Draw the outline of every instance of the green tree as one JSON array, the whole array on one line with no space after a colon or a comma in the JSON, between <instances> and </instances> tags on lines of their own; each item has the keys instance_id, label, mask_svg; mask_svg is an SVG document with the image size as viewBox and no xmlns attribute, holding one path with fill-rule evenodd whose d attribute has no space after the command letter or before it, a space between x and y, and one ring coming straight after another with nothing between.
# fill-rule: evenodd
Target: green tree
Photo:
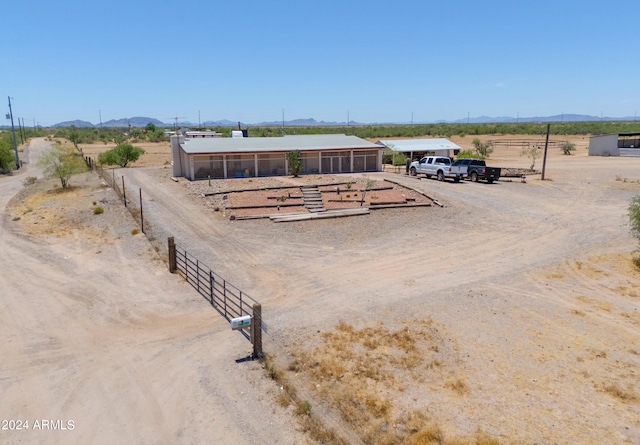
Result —
<instances>
[{"instance_id":1,"label":"green tree","mask_svg":"<svg viewBox=\"0 0 640 445\"><path fill-rule=\"evenodd\" d=\"M72 142L75 148L78 149L78 143L81 141L82 137L79 131L77 130L75 126L72 126L66 137L70 142Z\"/></svg>"},{"instance_id":2,"label":"green tree","mask_svg":"<svg viewBox=\"0 0 640 445\"><path fill-rule=\"evenodd\" d=\"M65 146L60 147L56 146L45 152L38 162L38 166L44 168L44 175L48 177L56 177L60 179L62 187L66 188L71 177L76 174L82 173L88 170L84 160L80 155L73 147Z\"/></svg>"},{"instance_id":3,"label":"green tree","mask_svg":"<svg viewBox=\"0 0 640 445\"><path fill-rule=\"evenodd\" d=\"M461 151L457 154L456 159L470 158L475 159L482 159L482 156L478 153L471 150L465 150Z\"/></svg>"},{"instance_id":4,"label":"green tree","mask_svg":"<svg viewBox=\"0 0 640 445\"><path fill-rule=\"evenodd\" d=\"M483 143L480 139L476 138L472 140L472 142L475 148L476 152L480 155L482 159L488 158L493 151L493 147L491 143Z\"/></svg>"},{"instance_id":5,"label":"green tree","mask_svg":"<svg viewBox=\"0 0 640 445\"><path fill-rule=\"evenodd\" d=\"M12 171L16 165L16 159L12 144L10 133L6 132L0 136L0 170L8 172Z\"/></svg>"},{"instance_id":6,"label":"green tree","mask_svg":"<svg viewBox=\"0 0 640 445\"><path fill-rule=\"evenodd\" d=\"M285 154L289 165L289 171L294 177L298 177L299 174L302 170L302 165L301 154L299 150L294 150Z\"/></svg>"},{"instance_id":7,"label":"green tree","mask_svg":"<svg viewBox=\"0 0 640 445\"><path fill-rule=\"evenodd\" d=\"M130 163L136 162L141 155L145 153L144 149L132 145L128 143L121 143L112 149L99 154L98 159L98 163L106 165L117 165L124 168Z\"/></svg>"}]
</instances>

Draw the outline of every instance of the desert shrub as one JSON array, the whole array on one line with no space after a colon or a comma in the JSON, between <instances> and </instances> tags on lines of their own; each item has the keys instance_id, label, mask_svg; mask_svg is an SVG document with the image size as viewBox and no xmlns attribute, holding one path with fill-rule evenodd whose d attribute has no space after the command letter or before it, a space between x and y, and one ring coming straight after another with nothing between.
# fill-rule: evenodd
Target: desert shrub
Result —
<instances>
[{"instance_id":1,"label":"desert shrub","mask_svg":"<svg viewBox=\"0 0 640 445\"><path fill-rule=\"evenodd\" d=\"M632 200L630 205L628 209L629 213L630 225L631 225L630 230L634 237L640 240L640 196L635 196Z\"/></svg>"},{"instance_id":2,"label":"desert shrub","mask_svg":"<svg viewBox=\"0 0 640 445\"><path fill-rule=\"evenodd\" d=\"M401 166L406 165L407 156L405 154L401 153L396 153L393 157L393 165L396 166Z\"/></svg>"},{"instance_id":3,"label":"desert shrub","mask_svg":"<svg viewBox=\"0 0 640 445\"><path fill-rule=\"evenodd\" d=\"M562 145L563 154L566 155L570 155L571 153L571 151L575 151L575 144L567 142Z\"/></svg>"},{"instance_id":4,"label":"desert shrub","mask_svg":"<svg viewBox=\"0 0 640 445\"><path fill-rule=\"evenodd\" d=\"M298 401L297 406L297 411L298 415L310 415L311 413L311 405L309 402L305 400L306 401Z\"/></svg>"},{"instance_id":5,"label":"desert shrub","mask_svg":"<svg viewBox=\"0 0 640 445\"><path fill-rule=\"evenodd\" d=\"M531 164L529 168L529 170L533 171L535 166L536 159L540 157L542 155L542 151L540 150L536 147L532 147L527 149L523 149L521 153L521 156L527 156L531 162Z\"/></svg>"},{"instance_id":6,"label":"desert shrub","mask_svg":"<svg viewBox=\"0 0 640 445\"><path fill-rule=\"evenodd\" d=\"M457 154L456 159L470 158L477 159L482 159L482 156L478 153L474 151L470 150L464 150L462 151L461 151Z\"/></svg>"},{"instance_id":7,"label":"desert shrub","mask_svg":"<svg viewBox=\"0 0 640 445\"><path fill-rule=\"evenodd\" d=\"M58 178L61 182L62 188L66 188L71 177L76 174L82 173L88 170L84 160L74 148L65 146L59 147L56 146L45 152L38 162L39 166L43 167L45 176Z\"/></svg>"},{"instance_id":8,"label":"desert shrub","mask_svg":"<svg viewBox=\"0 0 640 445\"><path fill-rule=\"evenodd\" d=\"M298 177L299 173L301 172L303 167L302 162L301 154L299 150L294 150L286 153L286 159L289 165L290 172L294 177Z\"/></svg>"},{"instance_id":9,"label":"desert shrub","mask_svg":"<svg viewBox=\"0 0 640 445\"><path fill-rule=\"evenodd\" d=\"M12 170L16 167L16 162L15 153L13 149L12 140L8 132L3 132L5 133L0 133L0 171L10 172Z\"/></svg>"},{"instance_id":10,"label":"desert shrub","mask_svg":"<svg viewBox=\"0 0 640 445\"><path fill-rule=\"evenodd\" d=\"M99 154L98 161L100 164L111 165L117 165L124 168L130 163L137 161L141 155L145 153L144 149L122 142L112 149Z\"/></svg>"},{"instance_id":11,"label":"desert shrub","mask_svg":"<svg viewBox=\"0 0 640 445\"><path fill-rule=\"evenodd\" d=\"M491 143L483 143L480 139L476 138L475 137L472 142L475 148L475 150L481 157L481 159L488 158L493 151L493 147Z\"/></svg>"},{"instance_id":12,"label":"desert shrub","mask_svg":"<svg viewBox=\"0 0 640 445\"><path fill-rule=\"evenodd\" d=\"M105 211L104 210L103 208L98 206L99 207L95 207L93 211L94 215L101 214Z\"/></svg>"},{"instance_id":13,"label":"desert shrub","mask_svg":"<svg viewBox=\"0 0 640 445\"><path fill-rule=\"evenodd\" d=\"M632 261L635 267L639 270L640 270L640 250L637 250L632 253Z\"/></svg>"},{"instance_id":14,"label":"desert shrub","mask_svg":"<svg viewBox=\"0 0 640 445\"><path fill-rule=\"evenodd\" d=\"M37 177L29 176L25 178L23 182L23 186L26 186L34 184L37 181Z\"/></svg>"}]
</instances>

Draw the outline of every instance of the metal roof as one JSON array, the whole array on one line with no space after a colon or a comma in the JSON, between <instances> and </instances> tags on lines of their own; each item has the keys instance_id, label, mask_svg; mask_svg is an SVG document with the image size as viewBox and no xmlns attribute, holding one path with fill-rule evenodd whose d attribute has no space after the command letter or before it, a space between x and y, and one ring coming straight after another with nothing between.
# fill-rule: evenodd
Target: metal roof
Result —
<instances>
[{"instance_id":1,"label":"metal roof","mask_svg":"<svg viewBox=\"0 0 640 445\"><path fill-rule=\"evenodd\" d=\"M348 149L357 149L380 150L381 146L354 136L347 136L343 134L323 135L289 135L282 137L214 138L197 138L191 139L187 138L180 144L185 153L190 154L267 152L289 151L293 150L310 151Z\"/></svg>"},{"instance_id":2,"label":"metal roof","mask_svg":"<svg viewBox=\"0 0 640 445\"><path fill-rule=\"evenodd\" d=\"M383 145L396 152L419 152L440 150L451 149L460 150L463 148L445 138L424 138L422 139L412 139L390 140L381 140L376 143L379 145Z\"/></svg>"}]
</instances>

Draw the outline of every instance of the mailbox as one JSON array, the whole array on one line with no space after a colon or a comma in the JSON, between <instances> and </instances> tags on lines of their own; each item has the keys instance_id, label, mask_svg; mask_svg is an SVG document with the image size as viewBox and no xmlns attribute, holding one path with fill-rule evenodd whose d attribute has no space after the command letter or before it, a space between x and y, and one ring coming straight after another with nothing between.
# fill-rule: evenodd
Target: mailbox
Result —
<instances>
[{"instance_id":1,"label":"mailbox","mask_svg":"<svg viewBox=\"0 0 640 445\"><path fill-rule=\"evenodd\" d=\"M230 320L232 330L239 330L250 327L251 323L251 315L248 315L240 317L234 318Z\"/></svg>"}]
</instances>

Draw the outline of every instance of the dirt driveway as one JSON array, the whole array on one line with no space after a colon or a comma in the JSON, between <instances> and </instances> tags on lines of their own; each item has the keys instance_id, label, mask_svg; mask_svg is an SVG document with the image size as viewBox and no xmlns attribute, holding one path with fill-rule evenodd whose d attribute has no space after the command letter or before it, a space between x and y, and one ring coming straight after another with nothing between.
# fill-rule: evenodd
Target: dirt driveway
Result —
<instances>
[{"instance_id":1,"label":"dirt driveway","mask_svg":"<svg viewBox=\"0 0 640 445\"><path fill-rule=\"evenodd\" d=\"M640 193L640 158L588 158L582 146L574 156L550 155L546 182L533 175L528 180L487 184L440 182L386 173L369 174L374 179L392 178L433 196L446 206L402 210L382 210L364 217L277 224L264 220L232 221L210 208L187 181L171 182L167 168L135 168L118 171L133 188L142 188L153 241L162 247L167 235L263 304L263 316L270 328L263 345L282 369L290 368L291 357L320 346L323 333L332 332L339 321L361 328L377 321L393 326L411 318L431 319L451 349L445 365L467 389L455 394L440 382L428 379L406 391L393 391L394 409L422 409L450 438L470 436L479 430L504 443L640 443L640 344L640 274L630 267L629 254L638 243L629 235L626 210L632 197ZM172 276L144 245L145 241L124 231L99 250L83 248L80 238L71 243L16 236L5 217L0 241L9 258L23 258L26 266L0 265L23 280L3 278L3 335L13 340L4 345L2 370L3 411L24 417L51 416L79 418L71 437L101 442L122 439L192 443L204 438L248 442L265 433L264 442L303 443L290 413L274 402L273 388L255 362L235 363L249 347L210 311L191 289ZM292 375L320 415L326 403L317 383L302 375ZM491 165L525 167L529 163L512 153L495 151ZM70 295L86 295L87 285L101 302L79 312L89 302L70 300ZM15 178L2 178L3 205L19 187ZM1 431L3 442L48 438ZM331 414L330 407L326 410L336 429L353 442L358 442ZM243 386L260 393L247 397ZM37 299L27 304L25 294Z\"/></svg>"}]
</instances>

